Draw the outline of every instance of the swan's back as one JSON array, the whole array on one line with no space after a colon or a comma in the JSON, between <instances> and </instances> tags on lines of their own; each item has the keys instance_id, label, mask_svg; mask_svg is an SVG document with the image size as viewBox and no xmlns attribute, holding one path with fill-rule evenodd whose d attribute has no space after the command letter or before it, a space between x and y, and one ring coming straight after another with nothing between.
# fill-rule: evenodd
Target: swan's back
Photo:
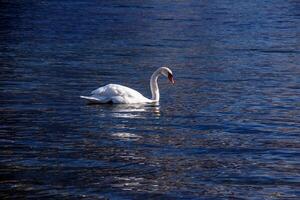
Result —
<instances>
[{"instance_id":1,"label":"swan's back","mask_svg":"<svg viewBox=\"0 0 300 200\"><path fill-rule=\"evenodd\" d=\"M88 97L82 96L81 97L88 100L92 102L102 103L106 103L110 102L115 103L132 103L151 102L151 100L144 97L142 94L135 90L128 87L117 84L109 84L107 85L99 88L91 92L92 96Z\"/></svg>"}]
</instances>

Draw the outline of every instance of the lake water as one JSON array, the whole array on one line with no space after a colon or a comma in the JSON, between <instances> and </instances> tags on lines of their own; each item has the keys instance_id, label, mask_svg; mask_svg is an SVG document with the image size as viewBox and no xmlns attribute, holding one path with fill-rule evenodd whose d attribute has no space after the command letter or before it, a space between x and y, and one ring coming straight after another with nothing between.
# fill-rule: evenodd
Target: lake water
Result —
<instances>
[{"instance_id":1,"label":"lake water","mask_svg":"<svg viewBox=\"0 0 300 200\"><path fill-rule=\"evenodd\" d=\"M0 81L0 176L0 199L224 199L300 199L300 2L296 0L210 1L187 1L5 1L0 4L0 62L1 66ZM150 98L149 79L154 70L163 65L172 68L176 83L172 86L163 76L159 81L161 96L160 105L88 105L78 96L86 95L98 87L110 83L117 83L131 87Z\"/></svg>"}]
</instances>

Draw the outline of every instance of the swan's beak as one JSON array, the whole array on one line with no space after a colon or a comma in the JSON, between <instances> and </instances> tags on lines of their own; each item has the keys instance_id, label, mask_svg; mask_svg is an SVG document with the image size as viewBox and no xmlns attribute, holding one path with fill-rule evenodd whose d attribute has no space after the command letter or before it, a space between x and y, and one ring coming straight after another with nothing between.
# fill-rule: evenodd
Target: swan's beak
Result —
<instances>
[{"instance_id":1,"label":"swan's beak","mask_svg":"<svg viewBox=\"0 0 300 200\"><path fill-rule=\"evenodd\" d=\"M170 73L168 73L168 78L171 83L174 84L175 82L173 78L173 75Z\"/></svg>"}]
</instances>

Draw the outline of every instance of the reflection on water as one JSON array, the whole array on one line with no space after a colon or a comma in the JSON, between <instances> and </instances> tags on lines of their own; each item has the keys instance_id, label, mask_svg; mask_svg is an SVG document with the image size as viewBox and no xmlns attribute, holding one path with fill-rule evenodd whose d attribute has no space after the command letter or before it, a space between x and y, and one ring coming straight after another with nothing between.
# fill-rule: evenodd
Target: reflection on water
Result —
<instances>
[{"instance_id":1,"label":"reflection on water","mask_svg":"<svg viewBox=\"0 0 300 200\"><path fill-rule=\"evenodd\" d=\"M1 60L0 89L0 199L211 199L300 199L299 187L300 183L299 138L300 123L299 34L299 1L262 1L156 1L138 2L75 1L4 2L0 9L0 56ZM171 87L163 77L159 81L161 100L160 105L87 105L79 96L107 83L118 83L136 89L146 96L150 96L149 79L154 70L162 65L168 65L175 74L176 84Z\"/></svg>"},{"instance_id":2,"label":"reflection on water","mask_svg":"<svg viewBox=\"0 0 300 200\"><path fill-rule=\"evenodd\" d=\"M105 113L110 115L107 117L122 118L134 118L138 119L139 118L143 118L148 117L143 114L146 113L153 113L153 116L159 117L160 115L159 105L149 104L137 104L133 105L113 105L110 113Z\"/></svg>"},{"instance_id":3,"label":"reflection on water","mask_svg":"<svg viewBox=\"0 0 300 200\"><path fill-rule=\"evenodd\" d=\"M142 137L140 136L135 134L123 132L116 132L118 133L113 133L112 136L116 137L118 139L128 141L135 141L140 139Z\"/></svg>"}]
</instances>

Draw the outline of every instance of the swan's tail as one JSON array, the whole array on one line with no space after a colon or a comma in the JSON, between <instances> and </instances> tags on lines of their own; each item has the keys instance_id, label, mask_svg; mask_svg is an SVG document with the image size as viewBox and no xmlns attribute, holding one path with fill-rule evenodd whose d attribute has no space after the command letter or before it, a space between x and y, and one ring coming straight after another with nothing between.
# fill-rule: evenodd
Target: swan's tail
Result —
<instances>
[{"instance_id":1,"label":"swan's tail","mask_svg":"<svg viewBox=\"0 0 300 200\"><path fill-rule=\"evenodd\" d=\"M95 97L89 96L80 96L80 98L87 100L91 103L102 103L102 100Z\"/></svg>"}]
</instances>

